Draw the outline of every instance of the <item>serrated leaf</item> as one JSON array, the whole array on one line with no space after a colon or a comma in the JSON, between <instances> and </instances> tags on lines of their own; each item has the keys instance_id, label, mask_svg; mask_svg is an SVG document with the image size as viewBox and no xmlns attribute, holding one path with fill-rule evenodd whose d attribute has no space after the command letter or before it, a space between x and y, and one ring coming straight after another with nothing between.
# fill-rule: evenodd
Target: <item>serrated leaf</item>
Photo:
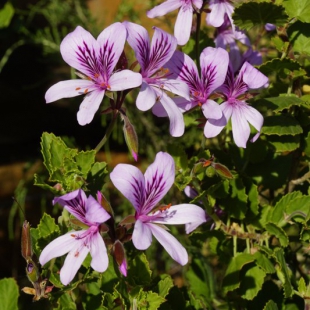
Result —
<instances>
[{"instance_id":1,"label":"serrated leaf","mask_svg":"<svg viewBox=\"0 0 310 310\"><path fill-rule=\"evenodd\" d=\"M232 291L236 289L240 286L240 283L239 274L243 266L252 262L255 260L254 256L249 254L243 253L239 253L238 255L232 258L230 262L226 271L225 276L223 280L223 291L226 295L229 291Z\"/></svg>"},{"instance_id":2,"label":"serrated leaf","mask_svg":"<svg viewBox=\"0 0 310 310\"><path fill-rule=\"evenodd\" d=\"M275 237L279 239L281 245L284 247L288 246L289 241L288 238L287 234L285 232L282 228L277 226L276 224L272 223L267 223L265 227L266 227L266 229L270 234L275 236Z\"/></svg>"},{"instance_id":3,"label":"serrated leaf","mask_svg":"<svg viewBox=\"0 0 310 310\"><path fill-rule=\"evenodd\" d=\"M171 288L174 286L172 278L168 275L162 275L161 278L162 278L157 284L157 292L159 295L160 296L164 298L167 296Z\"/></svg>"},{"instance_id":4,"label":"serrated leaf","mask_svg":"<svg viewBox=\"0 0 310 310\"><path fill-rule=\"evenodd\" d=\"M293 106L299 106L303 104L303 101L299 98L295 96L280 96L278 97L274 97L261 99L256 102L259 106L263 106L275 112L279 112L285 110L283 109L288 109Z\"/></svg>"},{"instance_id":5,"label":"serrated leaf","mask_svg":"<svg viewBox=\"0 0 310 310\"><path fill-rule=\"evenodd\" d=\"M104 183L104 179L107 174L108 174L107 165L105 162L96 162L91 168L88 174L87 179L89 183L88 188L92 191L94 192L102 189Z\"/></svg>"},{"instance_id":6,"label":"serrated leaf","mask_svg":"<svg viewBox=\"0 0 310 310\"><path fill-rule=\"evenodd\" d=\"M150 291L146 292L141 290L138 296L137 297L137 309L146 310L157 310L161 304L165 302L165 299L157 294L153 292Z\"/></svg>"},{"instance_id":7,"label":"serrated leaf","mask_svg":"<svg viewBox=\"0 0 310 310\"><path fill-rule=\"evenodd\" d=\"M57 195L61 194L60 193L55 187L51 186L43 181L39 175L35 174L34 177L34 185L35 185L45 190L51 191L53 194Z\"/></svg>"},{"instance_id":8,"label":"serrated leaf","mask_svg":"<svg viewBox=\"0 0 310 310\"><path fill-rule=\"evenodd\" d=\"M91 168L95 162L95 158L96 152L95 150L90 150L92 151L82 151L78 153L75 157L75 160L77 164L80 169L79 169L85 177L86 177Z\"/></svg>"},{"instance_id":9,"label":"serrated leaf","mask_svg":"<svg viewBox=\"0 0 310 310\"><path fill-rule=\"evenodd\" d=\"M309 220L310 216L310 196L299 196L299 197L291 201L289 205L287 205L286 211L286 215L288 216L290 220L293 220L297 222L306 222Z\"/></svg>"},{"instance_id":10,"label":"serrated leaf","mask_svg":"<svg viewBox=\"0 0 310 310\"><path fill-rule=\"evenodd\" d=\"M13 278L4 278L0 280L0 292L1 310L18 310L18 304L19 290L18 286L16 282Z\"/></svg>"},{"instance_id":11,"label":"serrated leaf","mask_svg":"<svg viewBox=\"0 0 310 310\"><path fill-rule=\"evenodd\" d=\"M278 310L277 304L272 300L269 300L266 304L264 308L262 309L265 310Z\"/></svg>"},{"instance_id":12,"label":"serrated leaf","mask_svg":"<svg viewBox=\"0 0 310 310\"><path fill-rule=\"evenodd\" d=\"M250 178L244 178L243 181L246 188L246 192L248 196L248 206L249 206L247 214L247 218L251 218L257 216L258 214L258 208L259 202L258 200L259 198L257 185L254 184Z\"/></svg>"},{"instance_id":13,"label":"serrated leaf","mask_svg":"<svg viewBox=\"0 0 310 310\"><path fill-rule=\"evenodd\" d=\"M287 32L289 40L293 46L293 50L298 53L310 55L310 39L309 41L310 33L310 28L308 23L296 22L288 28Z\"/></svg>"},{"instance_id":14,"label":"serrated leaf","mask_svg":"<svg viewBox=\"0 0 310 310\"><path fill-rule=\"evenodd\" d=\"M255 26L259 26L259 25L263 27L266 23L270 23L275 25L280 26L285 24L287 20L287 15L286 15L283 7L274 4L269 2L260 2L260 3L251 1L253 2L243 3L235 9L233 16L234 24L241 29L249 30Z\"/></svg>"},{"instance_id":15,"label":"serrated leaf","mask_svg":"<svg viewBox=\"0 0 310 310\"><path fill-rule=\"evenodd\" d=\"M270 116L265 118L264 123L264 125L262 129L262 133L266 135L280 135L278 136L287 135L295 135L303 133L303 129L295 118L289 116L279 115L273 115L275 116Z\"/></svg>"},{"instance_id":16,"label":"serrated leaf","mask_svg":"<svg viewBox=\"0 0 310 310\"><path fill-rule=\"evenodd\" d=\"M240 290L243 298L248 300L252 300L258 293L261 289L263 285L266 274L264 271L257 266L253 266L253 267L247 270L241 282Z\"/></svg>"},{"instance_id":17,"label":"serrated leaf","mask_svg":"<svg viewBox=\"0 0 310 310\"><path fill-rule=\"evenodd\" d=\"M290 135L284 136L279 136L271 135L269 136L268 137L268 141L276 153L291 152L297 149L300 145L300 137L298 136L288 136Z\"/></svg>"},{"instance_id":18,"label":"serrated leaf","mask_svg":"<svg viewBox=\"0 0 310 310\"><path fill-rule=\"evenodd\" d=\"M45 213L44 213L37 228L39 235L41 238L45 238L55 233L59 234L60 232L59 226L55 223L55 219L50 216L49 214Z\"/></svg>"},{"instance_id":19,"label":"serrated leaf","mask_svg":"<svg viewBox=\"0 0 310 310\"><path fill-rule=\"evenodd\" d=\"M150 268L149 263L144 253L141 253L138 255L133 259L129 262L128 271L128 279L133 282L134 285L146 285L150 284L151 280L151 276L152 272Z\"/></svg>"},{"instance_id":20,"label":"serrated leaf","mask_svg":"<svg viewBox=\"0 0 310 310\"><path fill-rule=\"evenodd\" d=\"M291 19L296 18L302 22L309 23L310 23L310 0L297 0L299 1L293 0L285 0L282 5L283 5L287 14Z\"/></svg>"},{"instance_id":21,"label":"serrated leaf","mask_svg":"<svg viewBox=\"0 0 310 310\"><path fill-rule=\"evenodd\" d=\"M292 72L295 70L300 70L301 66L298 62L288 58L278 59L280 58L276 58L274 59L266 62L260 66L258 67L261 72L266 75L274 74L275 73L279 75L284 75L286 70L288 70Z\"/></svg>"},{"instance_id":22,"label":"serrated leaf","mask_svg":"<svg viewBox=\"0 0 310 310\"><path fill-rule=\"evenodd\" d=\"M174 144L172 145L168 145L168 152L173 158L177 167L182 168L183 170L187 169L188 165L188 162L187 155L184 149L185 148L178 144Z\"/></svg>"},{"instance_id":23,"label":"serrated leaf","mask_svg":"<svg viewBox=\"0 0 310 310\"><path fill-rule=\"evenodd\" d=\"M276 272L275 267L274 269L274 264L267 258L265 254L264 254L259 251L257 251L254 255L256 264L266 273L270 273L271 274Z\"/></svg>"},{"instance_id":24,"label":"serrated leaf","mask_svg":"<svg viewBox=\"0 0 310 310\"><path fill-rule=\"evenodd\" d=\"M301 277L298 282L298 292L302 295L300 296L304 296L306 294L307 288L305 281L303 277Z\"/></svg>"},{"instance_id":25,"label":"serrated leaf","mask_svg":"<svg viewBox=\"0 0 310 310\"><path fill-rule=\"evenodd\" d=\"M53 309L66 310L76 310L76 305L74 301L72 299L71 295L67 293L63 294L62 294L58 300L57 305L58 303L58 307Z\"/></svg>"}]
</instances>

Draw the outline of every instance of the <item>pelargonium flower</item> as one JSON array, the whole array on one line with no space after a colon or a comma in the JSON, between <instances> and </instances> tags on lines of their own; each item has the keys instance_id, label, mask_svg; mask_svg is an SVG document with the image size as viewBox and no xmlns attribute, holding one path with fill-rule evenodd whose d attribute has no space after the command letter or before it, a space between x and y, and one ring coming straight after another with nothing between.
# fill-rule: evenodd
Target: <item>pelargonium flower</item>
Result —
<instances>
[{"instance_id":1,"label":"pelargonium flower","mask_svg":"<svg viewBox=\"0 0 310 310\"><path fill-rule=\"evenodd\" d=\"M88 229L76 231L71 231L66 234L55 239L44 248L39 258L40 264L43 265L52 259L68 253L63 266L60 272L60 280L65 285L69 284L74 277L89 252L92 256L91 267L98 272L104 272L108 266L108 258L105 244L100 234L100 225L109 219L111 217L96 200L91 196L87 197L83 190L79 189L70 193L54 199L53 204L58 203L64 207L69 212L76 217L79 221L88 226Z\"/></svg>"},{"instance_id":2,"label":"pelargonium flower","mask_svg":"<svg viewBox=\"0 0 310 310\"><path fill-rule=\"evenodd\" d=\"M189 233L199 225L206 221L205 212L202 208L192 204L183 204L172 206L169 205L160 207L155 207L165 195L173 184L175 176L175 165L172 157L168 153L160 152L156 155L154 163L149 166L144 175L139 169L134 166L126 164L118 164L111 173L110 177L114 185L132 204L136 210L135 217L135 223L132 238L133 243L136 248L140 250L146 250L151 244L153 235L172 257L176 261L184 266L188 261L188 255L185 249L176 238L171 235L167 230L166 224L188 224L195 223L194 226L187 227L187 233Z\"/></svg>"},{"instance_id":3,"label":"pelargonium flower","mask_svg":"<svg viewBox=\"0 0 310 310\"><path fill-rule=\"evenodd\" d=\"M188 41L190 37L191 29L192 25L193 13L196 7L198 10L202 7L203 1L201 0L168 0L166 1L147 12L147 16L150 18L154 18L156 17L163 16L168 13L177 9L180 9L176 21L174 31L174 35L177 39L179 45L185 45Z\"/></svg>"},{"instance_id":4,"label":"pelargonium flower","mask_svg":"<svg viewBox=\"0 0 310 310\"><path fill-rule=\"evenodd\" d=\"M113 72L123 50L126 39L126 28L120 23L115 23L103 30L96 40L90 33L79 26L71 33L64 38L60 46L60 51L64 61L84 75L86 79L80 79L64 81L58 83L49 88L45 96L46 102L49 103L64 98L69 98L84 94L86 95L80 106L77 118L80 125L85 125L91 122L102 101L106 91L120 91L140 86L142 81L141 75L128 70L122 70L117 72Z\"/></svg>"},{"instance_id":5,"label":"pelargonium flower","mask_svg":"<svg viewBox=\"0 0 310 310\"><path fill-rule=\"evenodd\" d=\"M233 23L232 16L234 9L234 8L231 4L231 0L210 0L209 3L209 9L212 11L206 15L206 21L208 25L212 25L214 27L219 27L225 22L225 18L228 17L232 26L233 27L234 27Z\"/></svg>"},{"instance_id":6,"label":"pelargonium flower","mask_svg":"<svg viewBox=\"0 0 310 310\"><path fill-rule=\"evenodd\" d=\"M139 110L146 111L150 109L155 105L161 105L169 117L170 121L170 135L177 137L183 135L185 126L182 113L170 97L164 92L167 91L185 98L189 99L189 90L187 85L183 81L171 79L169 71L163 68L175 51L177 44L175 37L158 28L154 27L154 33L151 45L147 30L141 26L130 22L123 22L128 32L127 41L134 51L141 68L141 74L143 79L140 91L137 98L136 103Z\"/></svg>"},{"instance_id":7,"label":"pelargonium flower","mask_svg":"<svg viewBox=\"0 0 310 310\"><path fill-rule=\"evenodd\" d=\"M268 82L268 78L246 61L241 68L237 78L234 78L233 68L230 64L225 81L221 89L227 100L221 104L220 107L223 113L222 118L218 120L209 118L205 126L204 131L205 136L209 138L217 136L225 126L231 117L233 136L236 146L245 148L248 139L250 135L250 128L249 123L259 132L252 138L251 142L256 141L260 134L260 131L263 124L263 117L257 110L250 106L239 97L241 96L250 90L261 88Z\"/></svg>"},{"instance_id":8,"label":"pelargonium flower","mask_svg":"<svg viewBox=\"0 0 310 310\"><path fill-rule=\"evenodd\" d=\"M181 52L176 51L166 66L172 74L172 77L185 82L189 87L191 96L189 101L182 98L177 98L174 100L180 109L185 112L198 105L200 105L206 118L219 119L222 117L222 112L218 104L213 100L209 99L210 94L223 84L225 79L228 67L229 59L227 51L221 48L216 48L208 47L203 50L200 56L201 78L199 75L195 62L187 55ZM157 113L163 116L163 111L158 111Z\"/></svg>"}]
</instances>

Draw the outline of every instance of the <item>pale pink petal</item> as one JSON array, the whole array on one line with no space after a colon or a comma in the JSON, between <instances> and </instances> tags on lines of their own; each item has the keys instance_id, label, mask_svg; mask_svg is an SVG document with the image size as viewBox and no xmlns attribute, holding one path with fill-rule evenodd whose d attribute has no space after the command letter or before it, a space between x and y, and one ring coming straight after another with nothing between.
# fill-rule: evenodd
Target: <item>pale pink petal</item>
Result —
<instances>
[{"instance_id":1,"label":"pale pink petal","mask_svg":"<svg viewBox=\"0 0 310 310\"><path fill-rule=\"evenodd\" d=\"M103 71L104 71L106 75L106 80L110 76L118 61L123 51L126 38L126 29L123 24L117 22L104 29L98 37L97 41L101 51L97 54L101 62L103 67Z\"/></svg>"},{"instance_id":2,"label":"pale pink petal","mask_svg":"<svg viewBox=\"0 0 310 310\"><path fill-rule=\"evenodd\" d=\"M175 176L175 164L173 158L167 153L163 152L159 152L156 156L155 160L147 169L144 176L145 178L146 200L145 204L145 208L143 208L143 213L146 214L150 212L156 205L165 195L169 190L173 184Z\"/></svg>"},{"instance_id":3,"label":"pale pink petal","mask_svg":"<svg viewBox=\"0 0 310 310\"><path fill-rule=\"evenodd\" d=\"M99 204L97 200L96 200L90 195L87 200L86 205L86 212L85 217L89 223L96 224L94 223L100 224L105 222L111 217L103 207Z\"/></svg>"},{"instance_id":4,"label":"pale pink petal","mask_svg":"<svg viewBox=\"0 0 310 310\"><path fill-rule=\"evenodd\" d=\"M55 239L44 248L40 255L39 260L39 261L42 266L46 264L49 261L54 258L59 257L67 253L77 246L77 243L75 239L72 235L76 231L72 231L68 233Z\"/></svg>"},{"instance_id":5,"label":"pale pink petal","mask_svg":"<svg viewBox=\"0 0 310 310\"><path fill-rule=\"evenodd\" d=\"M105 244L100 234L96 233L96 234L92 235L91 239L90 248L90 252L92 259L91 263L91 267L95 270L99 272L103 272L107 269L109 261Z\"/></svg>"},{"instance_id":6,"label":"pale pink petal","mask_svg":"<svg viewBox=\"0 0 310 310\"><path fill-rule=\"evenodd\" d=\"M189 88L187 84L183 81L179 80L167 79L168 80L163 80L162 88L176 95L178 95L188 100L190 100Z\"/></svg>"},{"instance_id":7,"label":"pale pink petal","mask_svg":"<svg viewBox=\"0 0 310 310\"><path fill-rule=\"evenodd\" d=\"M62 283L62 284L67 285L70 283L76 274L86 257L89 252L89 248L84 244L84 240L80 239L82 240L78 240L78 246L70 251L66 257L64 264L60 271L60 279Z\"/></svg>"},{"instance_id":8,"label":"pale pink petal","mask_svg":"<svg viewBox=\"0 0 310 310\"><path fill-rule=\"evenodd\" d=\"M182 1L180 0L168 0L155 7L146 13L149 18L156 18L154 17L164 16L164 15L173 11L177 9L182 5Z\"/></svg>"},{"instance_id":9,"label":"pale pink petal","mask_svg":"<svg viewBox=\"0 0 310 310\"><path fill-rule=\"evenodd\" d=\"M155 90L145 82L142 82L141 88L137 98L136 101L137 108L142 111L146 111L152 108L154 105L156 101L157 97Z\"/></svg>"},{"instance_id":10,"label":"pale pink petal","mask_svg":"<svg viewBox=\"0 0 310 310\"><path fill-rule=\"evenodd\" d=\"M177 45L177 41L175 37L157 27L153 27L154 31L154 34L152 38L149 62L147 69L149 77L156 73L160 69L167 63L172 56L176 49Z\"/></svg>"},{"instance_id":11,"label":"pale pink petal","mask_svg":"<svg viewBox=\"0 0 310 310\"><path fill-rule=\"evenodd\" d=\"M125 164L118 164L110 174L110 178L115 187L130 201L136 210L136 211L140 212L140 208L144 205L145 201L145 182L144 177L141 171L137 168L131 165Z\"/></svg>"},{"instance_id":12,"label":"pale pink petal","mask_svg":"<svg viewBox=\"0 0 310 310\"><path fill-rule=\"evenodd\" d=\"M134 229L132 236L132 240L135 247L140 250L144 250L148 248L151 244L152 240L152 235L151 230L149 226L151 224L147 223L143 223L142 221L138 220L137 220L135 224Z\"/></svg>"},{"instance_id":13,"label":"pale pink petal","mask_svg":"<svg viewBox=\"0 0 310 310\"><path fill-rule=\"evenodd\" d=\"M212 92L219 87L224 83L228 68L229 60L229 56L227 51L221 48L216 48L208 47L203 50L200 56L201 72L201 78L203 84L204 82L206 93L207 91L207 96Z\"/></svg>"},{"instance_id":14,"label":"pale pink petal","mask_svg":"<svg viewBox=\"0 0 310 310\"><path fill-rule=\"evenodd\" d=\"M200 207L196 205L190 204L179 204L181 205L172 206L168 209L165 211L158 211L158 212L154 214L154 217L157 213L159 214L165 212L165 213L164 217L157 219L151 222L172 225L177 224L201 223L196 225L197 226L205 222L206 222L206 214L204 210Z\"/></svg>"},{"instance_id":15,"label":"pale pink petal","mask_svg":"<svg viewBox=\"0 0 310 310\"><path fill-rule=\"evenodd\" d=\"M123 24L126 27L127 31L127 40L129 44L135 52L135 56L139 63L141 67L142 74L145 72L149 63L150 49L150 39L147 30L143 27L137 24L125 21Z\"/></svg>"},{"instance_id":16,"label":"pale pink petal","mask_svg":"<svg viewBox=\"0 0 310 310\"><path fill-rule=\"evenodd\" d=\"M202 7L203 1L204 0L192 0L192 2L198 10L199 9Z\"/></svg>"},{"instance_id":17,"label":"pale pink petal","mask_svg":"<svg viewBox=\"0 0 310 310\"><path fill-rule=\"evenodd\" d=\"M179 137L183 135L184 134L185 126L182 112L179 109L169 96L168 98L168 96L164 93L160 94L161 93L157 92L158 96L160 96L160 101L166 111L170 121L170 134L174 137Z\"/></svg>"},{"instance_id":18,"label":"pale pink petal","mask_svg":"<svg viewBox=\"0 0 310 310\"><path fill-rule=\"evenodd\" d=\"M84 99L79 108L77 115L78 122L80 125L84 125L88 124L92 121L95 114L99 108L100 105L103 99L105 91L103 90L96 90L92 92L87 94Z\"/></svg>"},{"instance_id":19,"label":"pale pink petal","mask_svg":"<svg viewBox=\"0 0 310 310\"><path fill-rule=\"evenodd\" d=\"M222 115L222 111L219 104L218 104L214 101L210 99L209 99L203 104L202 105L202 111L204 115L207 119L214 119L216 120L221 119Z\"/></svg>"},{"instance_id":20,"label":"pale pink petal","mask_svg":"<svg viewBox=\"0 0 310 310\"><path fill-rule=\"evenodd\" d=\"M220 0L210 0L209 8L211 12L207 14L207 19L206 17L207 24L211 25L214 27L220 27L224 22L226 13L228 17L232 24L232 20L233 6L229 4L229 2L225 0L226 1Z\"/></svg>"},{"instance_id":21,"label":"pale pink petal","mask_svg":"<svg viewBox=\"0 0 310 310\"><path fill-rule=\"evenodd\" d=\"M70 33L65 37L61 43L60 47L60 51L63 58L70 66L74 68L88 76L93 77L96 72L96 69L99 65L97 56L99 53L99 47L98 43L90 33L81 27L79 25L74 31Z\"/></svg>"},{"instance_id":22,"label":"pale pink petal","mask_svg":"<svg viewBox=\"0 0 310 310\"><path fill-rule=\"evenodd\" d=\"M244 104L242 111L243 114L247 121L258 131L260 131L264 121L264 119L260 112L257 111L257 110L250 106L246 104Z\"/></svg>"},{"instance_id":23,"label":"pale pink petal","mask_svg":"<svg viewBox=\"0 0 310 310\"><path fill-rule=\"evenodd\" d=\"M155 224L148 223L150 224L148 224L154 236L158 241L165 249L172 258L180 264L183 265L187 264L188 260L188 256L187 252L183 246L181 245L177 239L164 229Z\"/></svg>"},{"instance_id":24,"label":"pale pink petal","mask_svg":"<svg viewBox=\"0 0 310 310\"><path fill-rule=\"evenodd\" d=\"M171 99L177 106L182 113L188 111L194 107L197 106L197 102L187 100L181 97L173 97L175 98L171 98ZM153 106L152 110L153 114L159 117L168 117L168 115L166 111L160 102L158 102Z\"/></svg>"},{"instance_id":25,"label":"pale pink petal","mask_svg":"<svg viewBox=\"0 0 310 310\"><path fill-rule=\"evenodd\" d=\"M192 24L193 14L193 7L190 5L185 5L180 8L176 21L174 30L174 34L176 38L179 45L185 45L188 41L190 37Z\"/></svg>"},{"instance_id":26,"label":"pale pink petal","mask_svg":"<svg viewBox=\"0 0 310 310\"><path fill-rule=\"evenodd\" d=\"M235 106L234 109L231 119L232 123L232 128L234 141L237 146L240 147L246 148L246 144L248 139L250 135L250 127L243 113L243 109L244 110L242 106Z\"/></svg>"},{"instance_id":27,"label":"pale pink petal","mask_svg":"<svg viewBox=\"0 0 310 310\"><path fill-rule=\"evenodd\" d=\"M55 101L64 98L69 98L85 94L85 93L94 89L94 84L93 82L88 80L79 79L77 80L72 80L62 81L55 84L48 89L45 95L46 104L47 103L53 102Z\"/></svg>"},{"instance_id":28,"label":"pale pink petal","mask_svg":"<svg viewBox=\"0 0 310 310\"><path fill-rule=\"evenodd\" d=\"M109 82L110 88L111 86L111 91L119 91L123 90L137 87L141 85L142 81L142 77L140 73L136 73L131 71L132 70L121 70L123 71L116 72L110 77Z\"/></svg>"},{"instance_id":29,"label":"pale pink petal","mask_svg":"<svg viewBox=\"0 0 310 310\"><path fill-rule=\"evenodd\" d=\"M127 263L126 258L125 258L122 263L119 267L120 272L126 277L127 277Z\"/></svg>"},{"instance_id":30,"label":"pale pink petal","mask_svg":"<svg viewBox=\"0 0 310 310\"><path fill-rule=\"evenodd\" d=\"M267 77L258 70L252 66L252 65L247 62L245 62L240 70L239 74L243 74L243 81L248 85L249 89L255 89L263 87L268 81L268 77Z\"/></svg>"}]
</instances>

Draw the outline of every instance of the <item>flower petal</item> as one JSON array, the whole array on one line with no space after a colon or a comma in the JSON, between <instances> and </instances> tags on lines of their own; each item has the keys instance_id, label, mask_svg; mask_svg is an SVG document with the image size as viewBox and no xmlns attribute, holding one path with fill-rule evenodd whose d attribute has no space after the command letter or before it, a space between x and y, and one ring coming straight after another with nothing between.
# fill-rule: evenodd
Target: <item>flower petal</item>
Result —
<instances>
[{"instance_id":1,"label":"flower petal","mask_svg":"<svg viewBox=\"0 0 310 310\"><path fill-rule=\"evenodd\" d=\"M185 126L183 116L181 112L171 98L166 95L168 94L157 92L158 96L160 97L160 101L162 105L166 111L170 121L170 134L175 137L178 137L183 135L185 128Z\"/></svg>"},{"instance_id":2,"label":"flower petal","mask_svg":"<svg viewBox=\"0 0 310 310\"><path fill-rule=\"evenodd\" d=\"M175 10L179 8L182 4L183 3L179 0L167 0L161 4L154 7L154 8L147 12L147 16L150 18L154 18L160 16L162 16Z\"/></svg>"},{"instance_id":3,"label":"flower petal","mask_svg":"<svg viewBox=\"0 0 310 310\"><path fill-rule=\"evenodd\" d=\"M79 246L71 250L68 254L66 258L63 266L60 271L60 279L63 284L66 285L70 283L76 274L81 265L89 252L89 248L85 245L84 244L84 240L78 240Z\"/></svg>"},{"instance_id":4,"label":"flower petal","mask_svg":"<svg viewBox=\"0 0 310 310\"><path fill-rule=\"evenodd\" d=\"M47 103L53 102L55 101L64 98L69 98L84 94L95 87L93 82L88 80L79 79L77 80L72 80L62 81L55 84L48 89L45 95L46 104Z\"/></svg>"},{"instance_id":5,"label":"flower petal","mask_svg":"<svg viewBox=\"0 0 310 310\"><path fill-rule=\"evenodd\" d=\"M177 16L177 17L174 30L174 34L176 38L179 45L185 45L188 41L190 37L192 25L193 13L193 9L192 5L191 5L186 4L181 7Z\"/></svg>"},{"instance_id":6,"label":"flower petal","mask_svg":"<svg viewBox=\"0 0 310 310\"><path fill-rule=\"evenodd\" d=\"M243 105L246 105L244 104L235 107L232 116L232 126L233 136L235 143L238 147L241 147L246 148L246 144L248 139L250 135L250 127L243 113L244 109Z\"/></svg>"},{"instance_id":7,"label":"flower petal","mask_svg":"<svg viewBox=\"0 0 310 310\"><path fill-rule=\"evenodd\" d=\"M148 248L151 244L152 240L152 235L151 230L148 223L146 224L139 220L137 220L135 224L134 229L132 236L132 240L135 247L140 250L144 250Z\"/></svg>"},{"instance_id":8,"label":"flower petal","mask_svg":"<svg viewBox=\"0 0 310 310\"><path fill-rule=\"evenodd\" d=\"M92 255L91 267L95 270L99 272L103 272L107 269L109 261L105 244L100 234L96 232L91 238L90 251L91 257Z\"/></svg>"},{"instance_id":9,"label":"flower petal","mask_svg":"<svg viewBox=\"0 0 310 310\"><path fill-rule=\"evenodd\" d=\"M189 92L189 88L187 84L184 81L171 79L166 79L168 80L159 80L162 82L161 87L167 91L180 96L188 100L190 100Z\"/></svg>"},{"instance_id":10,"label":"flower petal","mask_svg":"<svg viewBox=\"0 0 310 310\"><path fill-rule=\"evenodd\" d=\"M127 40L129 44L135 52L135 56L139 63L141 67L142 75L147 69L147 67L149 63L150 47L150 39L147 30L143 27L137 24L125 21L123 24L126 27L127 31Z\"/></svg>"},{"instance_id":11,"label":"flower petal","mask_svg":"<svg viewBox=\"0 0 310 310\"><path fill-rule=\"evenodd\" d=\"M232 20L233 6L229 4L229 1L225 0L210 0L209 8L211 12L207 14L207 19L206 17L207 24L211 25L214 27L220 27L224 22L225 14L227 14L232 24Z\"/></svg>"},{"instance_id":12,"label":"flower petal","mask_svg":"<svg viewBox=\"0 0 310 310\"><path fill-rule=\"evenodd\" d=\"M103 67L103 72L106 73L106 81L109 78L119 59L121 54L123 51L126 39L126 29L123 24L117 22L104 29L98 37L97 41L100 48L98 55Z\"/></svg>"},{"instance_id":13,"label":"flower petal","mask_svg":"<svg viewBox=\"0 0 310 310\"><path fill-rule=\"evenodd\" d=\"M229 60L229 56L227 51L221 48L216 48L208 47L203 50L200 56L201 72L201 79L204 84L204 86L207 96L212 92L219 87L224 83L228 68Z\"/></svg>"},{"instance_id":14,"label":"flower petal","mask_svg":"<svg viewBox=\"0 0 310 310\"><path fill-rule=\"evenodd\" d=\"M44 248L40 255L39 260L39 261L42 266L46 264L49 261L54 258L59 257L67 253L77 246L77 244L76 239L71 235L75 232L73 231L72 231L68 233L55 239Z\"/></svg>"},{"instance_id":15,"label":"flower petal","mask_svg":"<svg viewBox=\"0 0 310 310\"><path fill-rule=\"evenodd\" d=\"M204 115L207 119L214 119L216 120L221 119L222 115L222 111L219 105L214 101L210 99L209 98L202 106L202 111Z\"/></svg>"},{"instance_id":16,"label":"flower petal","mask_svg":"<svg viewBox=\"0 0 310 310\"><path fill-rule=\"evenodd\" d=\"M88 124L92 121L95 114L99 108L100 105L103 99L105 91L103 90L96 90L92 92L87 94L84 99L79 108L79 110L77 114L78 123L83 126L84 125Z\"/></svg>"},{"instance_id":17,"label":"flower petal","mask_svg":"<svg viewBox=\"0 0 310 310\"><path fill-rule=\"evenodd\" d=\"M144 176L145 180L145 190L146 200L145 205L143 209L143 214L148 214L155 206L165 195L169 190L174 183L175 173L175 164L173 158L168 153L162 152L158 152L154 161L147 169Z\"/></svg>"},{"instance_id":18,"label":"flower petal","mask_svg":"<svg viewBox=\"0 0 310 310\"><path fill-rule=\"evenodd\" d=\"M250 89L255 89L263 87L268 81L268 77L267 77L258 70L252 66L252 65L247 62L245 62L240 70L240 71L239 75L243 73L243 81L247 84Z\"/></svg>"},{"instance_id":19,"label":"flower petal","mask_svg":"<svg viewBox=\"0 0 310 310\"><path fill-rule=\"evenodd\" d=\"M264 121L264 119L260 112L257 111L257 110L247 104L243 106L243 108L242 112L247 121L258 131L260 131Z\"/></svg>"},{"instance_id":20,"label":"flower petal","mask_svg":"<svg viewBox=\"0 0 310 310\"><path fill-rule=\"evenodd\" d=\"M144 82L142 82L141 88L137 98L136 101L137 108L142 111L146 111L152 108L156 101L157 96L155 90L151 86Z\"/></svg>"},{"instance_id":21,"label":"flower petal","mask_svg":"<svg viewBox=\"0 0 310 310\"><path fill-rule=\"evenodd\" d=\"M171 35L157 27L153 27L154 31L154 34L152 38L149 62L147 69L149 78L151 76L164 66L169 60L172 56L176 49L177 45L177 41L175 37Z\"/></svg>"},{"instance_id":22,"label":"flower petal","mask_svg":"<svg viewBox=\"0 0 310 310\"><path fill-rule=\"evenodd\" d=\"M95 200L91 195L87 198L86 205L86 212L85 217L89 223L94 224L100 224L105 222L111 217L105 209L99 204L97 200Z\"/></svg>"},{"instance_id":23,"label":"flower petal","mask_svg":"<svg viewBox=\"0 0 310 310\"><path fill-rule=\"evenodd\" d=\"M94 77L95 74L101 70L101 65L97 57L99 54L99 46L97 42L91 34L80 26L78 26L74 31L70 33L65 37L61 43L60 47L60 51L63 58L70 66L87 75L87 76Z\"/></svg>"},{"instance_id":24,"label":"flower petal","mask_svg":"<svg viewBox=\"0 0 310 310\"><path fill-rule=\"evenodd\" d=\"M144 205L145 199L145 182L144 177L141 171L137 168L131 165L125 164L118 164L110 174L110 178L115 187L132 203L137 212L140 212L140 208Z\"/></svg>"},{"instance_id":25,"label":"flower petal","mask_svg":"<svg viewBox=\"0 0 310 310\"><path fill-rule=\"evenodd\" d=\"M172 258L180 264L183 265L187 264L188 260L188 256L187 252L184 247L180 244L178 240L168 232L162 228L155 224L153 224L149 223L148 226L151 230L154 236L165 249Z\"/></svg>"},{"instance_id":26,"label":"flower petal","mask_svg":"<svg viewBox=\"0 0 310 310\"><path fill-rule=\"evenodd\" d=\"M110 78L109 80L109 84L111 88L111 91L119 91L123 90L137 87L141 85L142 81L142 77L140 73L136 73L131 71L132 70L122 70L122 71L114 73Z\"/></svg>"}]
</instances>

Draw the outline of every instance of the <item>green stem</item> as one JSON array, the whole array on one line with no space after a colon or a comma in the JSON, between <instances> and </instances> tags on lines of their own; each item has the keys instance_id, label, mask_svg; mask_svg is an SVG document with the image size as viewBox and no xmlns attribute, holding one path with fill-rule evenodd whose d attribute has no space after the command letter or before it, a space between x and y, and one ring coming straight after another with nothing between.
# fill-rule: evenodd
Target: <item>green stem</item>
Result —
<instances>
[{"instance_id":1,"label":"green stem","mask_svg":"<svg viewBox=\"0 0 310 310\"><path fill-rule=\"evenodd\" d=\"M233 236L233 257L236 257L237 253L237 236Z\"/></svg>"},{"instance_id":2,"label":"green stem","mask_svg":"<svg viewBox=\"0 0 310 310\"><path fill-rule=\"evenodd\" d=\"M99 151L106 142L110 136L114 127L114 126L116 122L117 117L117 113L113 113L113 116L111 121L107 129L104 137L103 138L96 147L95 149L96 153Z\"/></svg>"}]
</instances>

